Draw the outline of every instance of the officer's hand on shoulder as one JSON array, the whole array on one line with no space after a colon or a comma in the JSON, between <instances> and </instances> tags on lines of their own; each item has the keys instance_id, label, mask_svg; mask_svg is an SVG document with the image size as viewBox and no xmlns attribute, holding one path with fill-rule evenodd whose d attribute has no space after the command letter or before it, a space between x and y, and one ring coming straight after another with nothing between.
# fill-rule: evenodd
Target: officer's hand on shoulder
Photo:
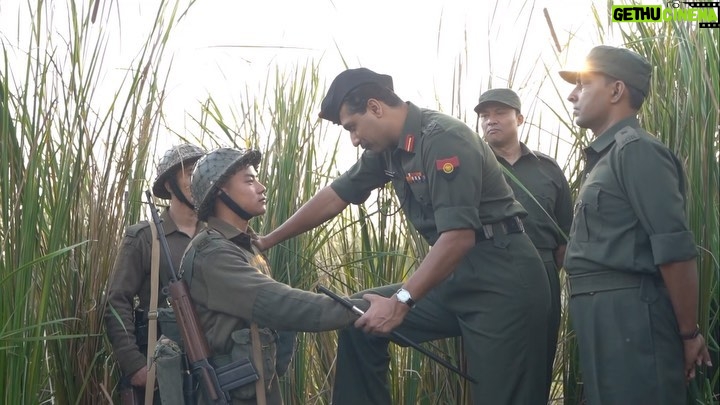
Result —
<instances>
[{"instance_id":1,"label":"officer's hand on shoulder","mask_svg":"<svg viewBox=\"0 0 720 405\"><path fill-rule=\"evenodd\" d=\"M258 248L262 253L271 247L272 247L266 237L267 236L258 236L257 238L253 239L253 243L257 249Z\"/></svg>"}]
</instances>

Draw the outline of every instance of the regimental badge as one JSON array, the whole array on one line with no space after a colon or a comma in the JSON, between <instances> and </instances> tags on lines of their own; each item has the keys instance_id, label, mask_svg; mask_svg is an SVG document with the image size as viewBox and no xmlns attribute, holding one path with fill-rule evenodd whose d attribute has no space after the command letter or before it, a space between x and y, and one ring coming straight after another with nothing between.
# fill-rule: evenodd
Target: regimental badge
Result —
<instances>
[{"instance_id":1,"label":"regimental badge","mask_svg":"<svg viewBox=\"0 0 720 405\"><path fill-rule=\"evenodd\" d=\"M406 175L406 179L407 183L411 184L418 183L423 183L427 181L427 176L421 172L410 172Z\"/></svg>"},{"instance_id":2,"label":"regimental badge","mask_svg":"<svg viewBox=\"0 0 720 405\"><path fill-rule=\"evenodd\" d=\"M459 158L457 156L453 156L448 158L436 160L436 168L440 174L448 180L452 180L458 172L460 164Z\"/></svg>"}]
</instances>

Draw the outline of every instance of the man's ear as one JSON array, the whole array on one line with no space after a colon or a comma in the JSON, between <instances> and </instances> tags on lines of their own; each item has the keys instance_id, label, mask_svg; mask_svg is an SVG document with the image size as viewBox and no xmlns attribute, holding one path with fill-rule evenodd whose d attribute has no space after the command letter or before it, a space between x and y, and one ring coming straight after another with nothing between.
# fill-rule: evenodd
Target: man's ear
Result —
<instances>
[{"instance_id":1,"label":"man's ear","mask_svg":"<svg viewBox=\"0 0 720 405\"><path fill-rule=\"evenodd\" d=\"M620 101L625 93L627 93L627 89L625 83L621 81L618 80L614 82L612 86L613 86L611 96L611 103L616 103Z\"/></svg>"},{"instance_id":2,"label":"man's ear","mask_svg":"<svg viewBox=\"0 0 720 405\"><path fill-rule=\"evenodd\" d=\"M367 104L367 111L371 112L373 115L379 118L382 117L383 113L383 106L377 99L369 98Z\"/></svg>"},{"instance_id":3,"label":"man's ear","mask_svg":"<svg viewBox=\"0 0 720 405\"><path fill-rule=\"evenodd\" d=\"M521 126L524 122L524 116L522 114L518 113L517 114L516 118L517 120L517 126Z\"/></svg>"},{"instance_id":4,"label":"man's ear","mask_svg":"<svg viewBox=\"0 0 720 405\"><path fill-rule=\"evenodd\" d=\"M168 193L173 194L172 190L170 186L170 181L168 180L166 180L163 185L165 189Z\"/></svg>"}]
</instances>

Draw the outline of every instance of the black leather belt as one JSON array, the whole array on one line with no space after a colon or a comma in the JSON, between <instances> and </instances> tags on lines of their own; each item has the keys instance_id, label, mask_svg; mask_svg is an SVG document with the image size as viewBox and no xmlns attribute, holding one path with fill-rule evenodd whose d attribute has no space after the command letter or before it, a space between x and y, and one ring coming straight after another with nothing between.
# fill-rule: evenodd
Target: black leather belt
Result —
<instances>
[{"instance_id":1,"label":"black leather belt","mask_svg":"<svg viewBox=\"0 0 720 405\"><path fill-rule=\"evenodd\" d=\"M481 229L476 230L476 243L479 242L492 239L496 233L501 232L504 234L521 233L525 232L523 224L520 218L516 216L507 218L496 223L483 225Z\"/></svg>"}]
</instances>

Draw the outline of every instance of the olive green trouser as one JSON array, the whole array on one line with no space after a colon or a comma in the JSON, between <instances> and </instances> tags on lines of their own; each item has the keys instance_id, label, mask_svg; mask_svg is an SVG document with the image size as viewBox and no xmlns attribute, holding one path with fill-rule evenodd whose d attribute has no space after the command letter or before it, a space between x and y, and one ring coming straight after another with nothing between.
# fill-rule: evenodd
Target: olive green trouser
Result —
<instances>
[{"instance_id":1,"label":"olive green trouser","mask_svg":"<svg viewBox=\"0 0 720 405\"><path fill-rule=\"evenodd\" d=\"M463 259L452 275L437 286L410 311L396 330L415 342L422 342L449 337L462 336L467 364L467 373L479 382L471 385L474 404L545 404L547 360L547 324L550 301L548 280L537 252L526 234L498 235L492 240L477 243ZM366 334L352 326L341 331L339 337L336 377L333 393L333 405L387 405L393 403L388 384L388 368L389 364L388 339ZM401 285L395 284L355 294L359 296L369 291L390 297ZM419 395L434 403L436 393L421 391ZM406 402L414 405L421 398L408 398Z\"/></svg>"},{"instance_id":2,"label":"olive green trouser","mask_svg":"<svg viewBox=\"0 0 720 405\"><path fill-rule=\"evenodd\" d=\"M561 321L561 290L559 276L559 270L557 267L553 250L547 249L537 249L540 255L544 265L549 282L551 301L551 305L548 322L547 353L548 359L551 359L547 362L546 387L546 399L549 400L552 384L554 360L557 348L558 334Z\"/></svg>"},{"instance_id":3,"label":"olive green trouser","mask_svg":"<svg viewBox=\"0 0 720 405\"><path fill-rule=\"evenodd\" d=\"M632 404L637 405L686 404L686 389L684 375L684 353L675 316L667 291L660 280L650 276L636 276L619 272L601 272L599 277L570 277L571 295L570 314L577 336L580 358L580 366L588 405Z\"/></svg>"}]
</instances>

